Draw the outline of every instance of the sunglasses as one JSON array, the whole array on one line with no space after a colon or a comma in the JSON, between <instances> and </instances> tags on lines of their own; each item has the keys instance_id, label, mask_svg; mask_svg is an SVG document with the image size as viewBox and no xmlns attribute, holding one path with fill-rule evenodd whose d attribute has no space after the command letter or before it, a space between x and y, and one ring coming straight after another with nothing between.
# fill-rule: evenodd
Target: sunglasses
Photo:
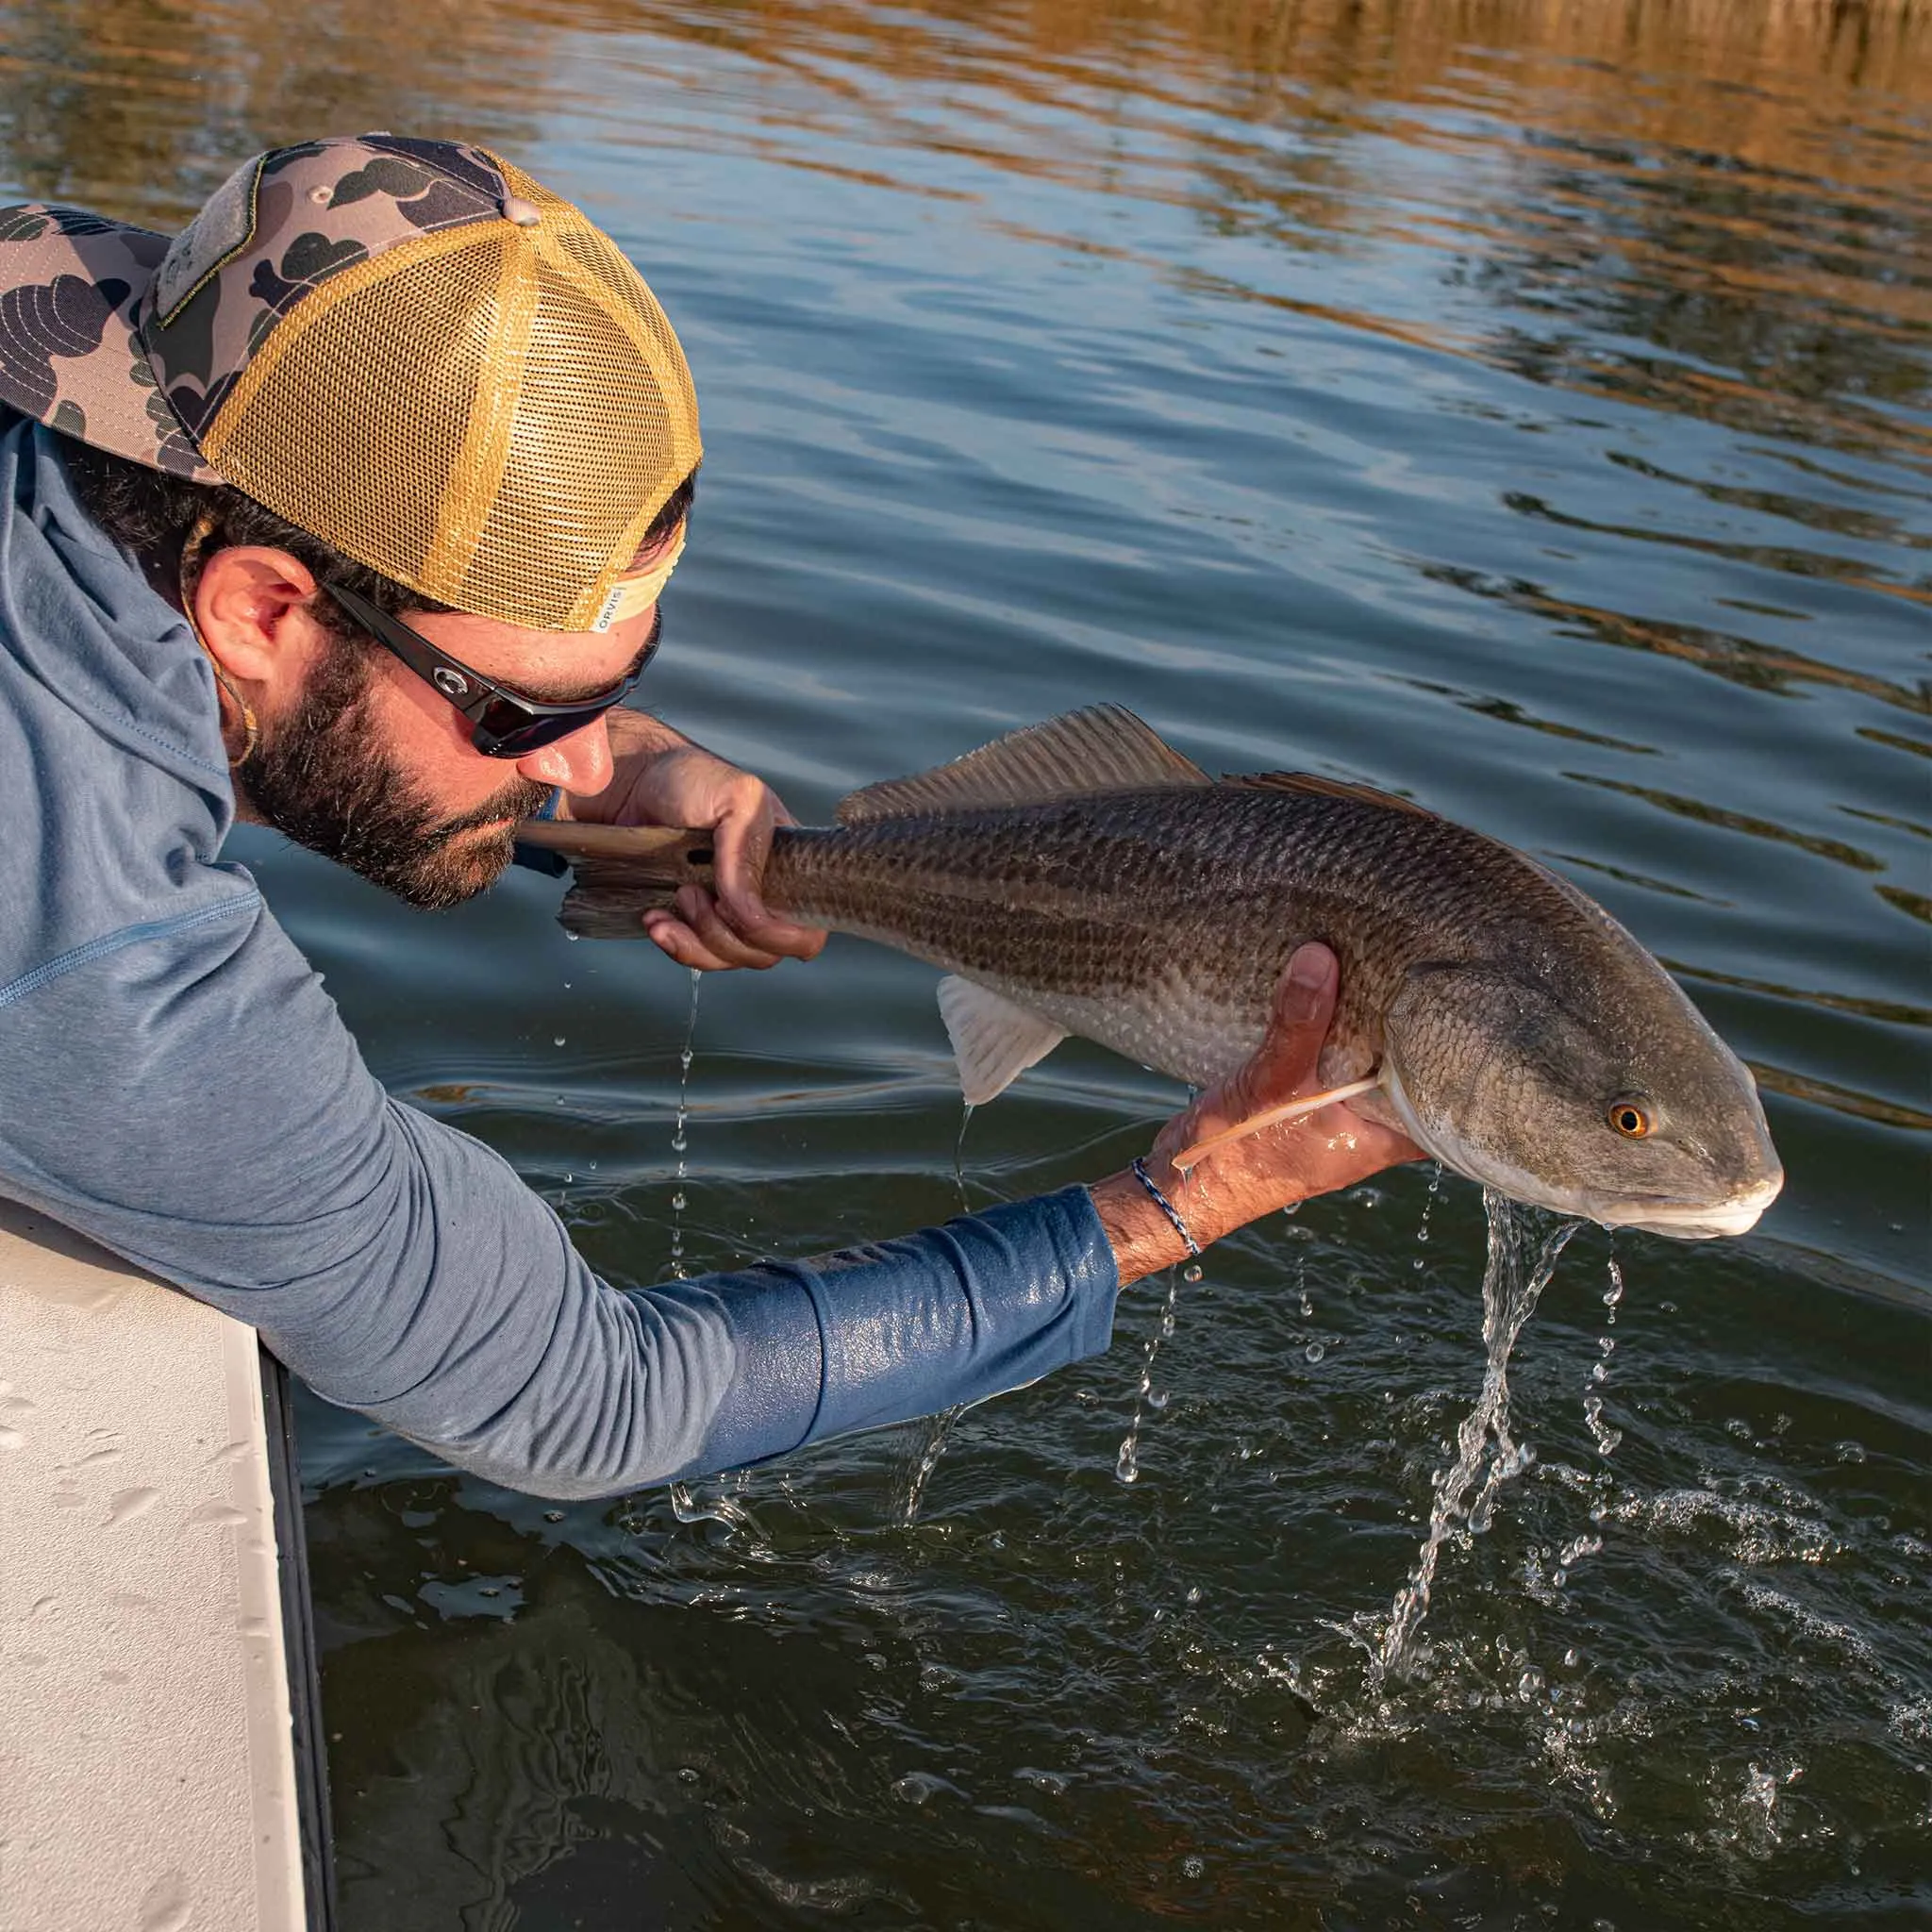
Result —
<instances>
[{"instance_id":1,"label":"sunglasses","mask_svg":"<svg viewBox=\"0 0 1932 1932\"><path fill-rule=\"evenodd\" d=\"M636 685L658 649L662 626L661 606L643 651L633 670L610 690L569 704L546 704L518 695L480 675L355 591L325 581L322 586L348 616L432 687L469 722L475 749L488 758L515 758L582 730L621 702Z\"/></svg>"}]
</instances>

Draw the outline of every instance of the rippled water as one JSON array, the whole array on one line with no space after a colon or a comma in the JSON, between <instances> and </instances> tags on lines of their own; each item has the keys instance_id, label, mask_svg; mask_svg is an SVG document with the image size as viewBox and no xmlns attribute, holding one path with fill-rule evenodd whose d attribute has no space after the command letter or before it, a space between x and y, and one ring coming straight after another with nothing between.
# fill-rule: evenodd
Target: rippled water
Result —
<instances>
[{"instance_id":1,"label":"rippled water","mask_svg":"<svg viewBox=\"0 0 1932 1932\"><path fill-rule=\"evenodd\" d=\"M644 267L691 351L710 454L652 701L819 817L843 791L1078 703L1124 700L1210 767L1304 766L1391 787L1547 858L1650 942L1759 1072L1790 1185L1755 1238L1691 1248L1586 1229L1571 1241L1510 1361L1511 1435L1535 1459L1496 1492L1490 1528L1441 1540L1421 1668L1383 1678L1374 1650L1483 1378L1481 1203L1467 1184L1407 1172L1223 1244L1141 1378L1166 1285L1130 1294L1111 1356L957 1419L938 1457L924 1427L823 1448L750 1474L564 1512L465 1481L315 1403L303 1412L345 1924L352 1928L612 1925L1904 1926L1932 1914L1931 1249L1926 1222L1932 422L1932 28L1911 8L1748 4L785 4L321 5L291 19L237 8L52 2L1 8L0 168L13 185L175 226L239 157L273 141L373 125L478 136L587 205ZM392 1087L500 1146L619 1279L823 1246L952 1212L960 1120L925 970L851 943L815 968L706 984L680 1183L672 1139L691 987L651 952L564 943L551 884L522 876L462 914L426 921L253 835L245 851ZM973 1201L1057 1185L1121 1162L1179 1095L1094 1049L1071 1044L969 1124L959 1171ZM1135 1483L1115 1476L1136 1408Z\"/></svg>"}]
</instances>

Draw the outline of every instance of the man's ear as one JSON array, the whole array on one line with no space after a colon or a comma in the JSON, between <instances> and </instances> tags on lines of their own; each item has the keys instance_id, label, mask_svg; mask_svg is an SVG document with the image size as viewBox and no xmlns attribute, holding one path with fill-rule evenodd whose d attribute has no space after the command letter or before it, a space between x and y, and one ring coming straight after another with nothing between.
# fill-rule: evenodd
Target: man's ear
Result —
<instances>
[{"instance_id":1,"label":"man's ear","mask_svg":"<svg viewBox=\"0 0 1932 1932\"><path fill-rule=\"evenodd\" d=\"M301 680L327 638L323 626L306 607L318 590L311 571L289 552L263 546L234 546L216 551L208 558L193 590L192 613L208 650L224 671L241 685L266 693Z\"/></svg>"}]
</instances>

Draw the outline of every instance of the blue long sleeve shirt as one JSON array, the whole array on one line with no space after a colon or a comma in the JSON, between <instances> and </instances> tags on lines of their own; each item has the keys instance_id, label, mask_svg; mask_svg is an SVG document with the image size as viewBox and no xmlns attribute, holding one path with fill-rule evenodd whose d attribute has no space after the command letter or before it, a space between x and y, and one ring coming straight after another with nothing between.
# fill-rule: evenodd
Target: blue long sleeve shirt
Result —
<instances>
[{"instance_id":1,"label":"blue long sleeve shirt","mask_svg":"<svg viewBox=\"0 0 1932 1932\"><path fill-rule=\"evenodd\" d=\"M557 1497L591 1496L758 1460L831 1434L874 1426L1021 1385L1108 1344L1118 1272L1089 1196L1075 1188L873 1246L647 1288L610 1288L577 1257L558 1218L482 1143L390 1098L368 1070L317 975L265 907L248 872L220 856L235 811L211 673L185 623L81 508L67 484L58 435L15 415L0 413L0 758L8 829L0 843L0 1189L258 1328L270 1348L320 1393L496 1482Z\"/></svg>"}]
</instances>

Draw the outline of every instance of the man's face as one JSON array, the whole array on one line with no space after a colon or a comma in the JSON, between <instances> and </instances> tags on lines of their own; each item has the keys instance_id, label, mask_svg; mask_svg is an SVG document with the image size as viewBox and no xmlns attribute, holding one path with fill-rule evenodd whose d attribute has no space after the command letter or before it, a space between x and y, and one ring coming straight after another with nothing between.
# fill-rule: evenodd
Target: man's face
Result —
<instances>
[{"instance_id":1,"label":"man's face","mask_svg":"<svg viewBox=\"0 0 1932 1932\"><path fill-rule=\"evenodd\" d=\"M452 907L490 886L510 861L515 823L544 804L553 786L590 795L609 784L613 766L605 721L517 759L489 758L475 749L468 722L434 688L371 639L340 640L308 616L317 634L299 683L263 724L261 741L237 770L237 782L256 814L298 843L344 864L415 907ZM652 633L655 607L601 634L550 634L457 613L413 613L404 620L441 648L496 683L538 702L571 702L608 690L630 672Z\"/></svg>"}]
</instances>

